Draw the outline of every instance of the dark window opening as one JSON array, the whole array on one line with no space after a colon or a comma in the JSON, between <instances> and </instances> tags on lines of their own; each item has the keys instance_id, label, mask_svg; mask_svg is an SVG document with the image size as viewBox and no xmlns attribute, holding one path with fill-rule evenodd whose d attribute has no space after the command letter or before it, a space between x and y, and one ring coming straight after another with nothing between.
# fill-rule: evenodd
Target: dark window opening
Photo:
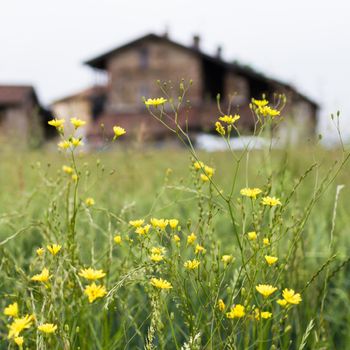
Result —
<instances>
[{"instance_id":1,"label":"dark window opening","mask_svg":"<svg viewBox=\"0 0 350 350\"><path fill-rule=\"evenodd\" d=\"M0 107L0 128L3 123L5 118L5 112L6 112L5 108Z\"/></svg>"},{"instance_id":2,"label":"dark window opening","mask_svg":"<svg viewBox=\"0 0 350 350\"><path fill-rule=\"evenodd\" d=\"M44 132L45 138L50 139L56 137L57 137L57 133L55 129L56 128L49 127L51 126L47 122L53 118L52 111L48 109L41 107L40 106L38 112L41 119L41 122L44 128Z\"/></svg>"},{"instance_id":3,"label":"dark window opening","mask_svg":"<svg viewBox=\"0 0 350 350\"><path fill-rule=\"evenodd\" d=\"M91 108L93 120L96 120L104 110L104 106L106 101L106 97L103 93L102 95L97 95L92 97L91 100L92 107Z\"/></svg>"},{"instance_id":4,"label":"dark window opening","mask_svg":"<svg viewBox=\"0 0 350 350\"><path fill-rule=\"evenodd\" d=\"M204 60L203 63L204 88L204 100L216 101L217 93L223 95L224 91L223 92L224 86L224 76L225 72L224 68L220 65L214 62Z\"/></svg>"},{"instance_id":5,"label":"dark window opening","mask_svg":"<svg viewBox=\"0 0 350 350\"><path fill-rule=\"evenodd\" d=\"M264 94L266 99L268 99L271 93L269 85L267 82L257 79L253 78L249 78L249 82L250 100L253 98L257 99L261 99Z\"/></svg>"}]
</instances>

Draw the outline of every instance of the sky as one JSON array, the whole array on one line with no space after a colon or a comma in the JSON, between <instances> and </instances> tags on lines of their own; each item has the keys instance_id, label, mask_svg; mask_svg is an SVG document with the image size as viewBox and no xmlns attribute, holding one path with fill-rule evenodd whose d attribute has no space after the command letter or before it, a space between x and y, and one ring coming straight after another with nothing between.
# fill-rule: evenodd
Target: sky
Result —
<instances>
[{"instance_id":1,"label":"sky","mask_svg":"<svg viewBox=\"0 0 350 350\"><path fill-rule=\"evenodd\" d=\"M70 94L95 83L97 77L90 68L83 65L84 61L136 38L150 32L161 34L167 29L171 39L190 45L194 34L201 35L201 47L206 53L214 54L218 45L223 46L223 58L230 61L237 60L244 64L248 64L265 74L292 84L321 105L319 130L327 139L336 137L335 129L330 122L330 114L340 111L340 120L343 136L350 139L350 22L348 18L350 11L350 2L346 0L295 0L291 1L263 0L233 0L171 1L151 0L145 1L125 0L0 0L0 84L9 83L34 85L43 104L48 105L54 100Z\"/></svg>"}]
</instances>

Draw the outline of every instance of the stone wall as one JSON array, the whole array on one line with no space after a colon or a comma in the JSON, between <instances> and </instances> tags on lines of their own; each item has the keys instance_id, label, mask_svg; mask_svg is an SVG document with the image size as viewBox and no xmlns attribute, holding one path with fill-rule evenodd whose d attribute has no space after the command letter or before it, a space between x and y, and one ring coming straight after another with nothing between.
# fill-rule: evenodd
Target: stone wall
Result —
<instances>
[{"instance_id":1,"label":"stone wall","mask_svg":"<svg viewBox=\"0 0 350 350\"><path fill-rule=\"evenodd\" d=\"M14 142L25 143L28 141L29 124L30 122L28 112L25 107L19 106L9 106L1 110L0 123L0 137L3 139L12 139Z\"/></svg>"},{"instance_id":2,"label":"stone wall","mask_svg":"<svg viewBox=\"0 0 350 350\"><path fill-rule=\"evenodd\" d=\"M156 83L157 80L164 81L171 81L174 88L174 92L177 92L181 78L188 80L192 79L194 83L190 90L188 97L193 103L201 102L202 94L202 77L201 64L199 59L194 53L183 50L165 42L160 42L146 41L138 46L123 50L109 60L108 64L109 86L108 93L107 112L135 112L139 111L143 108L142 97L155 97L163 95Z\"/></svg>"}]
</instances>

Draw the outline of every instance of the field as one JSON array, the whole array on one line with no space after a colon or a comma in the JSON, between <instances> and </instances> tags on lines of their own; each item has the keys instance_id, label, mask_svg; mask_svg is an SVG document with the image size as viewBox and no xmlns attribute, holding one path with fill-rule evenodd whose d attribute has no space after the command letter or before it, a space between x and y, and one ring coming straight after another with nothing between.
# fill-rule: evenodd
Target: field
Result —
<instances>
[{"instance_id":1,"label":"field","mask_svg":"<svg viewBox=\"0 0 350 350\"><path fill-rule=\"evenodd\" d=\"M347 153L341 150L326 151L315 145L282 150L234 151L215 153L194 153L184 148L142 151L121 145L99 153L82 153L70 144L68 152L44 151L19 153L4 149L0 155L0 210L1 306L4 311L1 317L1 348L60 349L346 349L349 343L349 224L348 206L349 188Z\"/></svg>"}]
</instances>

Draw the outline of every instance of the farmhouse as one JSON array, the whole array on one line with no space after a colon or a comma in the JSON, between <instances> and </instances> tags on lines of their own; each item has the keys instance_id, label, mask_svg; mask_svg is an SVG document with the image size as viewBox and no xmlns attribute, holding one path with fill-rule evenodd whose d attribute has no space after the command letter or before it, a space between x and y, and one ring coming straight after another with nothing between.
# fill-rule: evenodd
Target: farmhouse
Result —
<instances>
[{"instance_id":1,"label":"farmhouse","mask_svg":"<svg viewBox=\"0 0 350 350\"><path fill-rule=\"evenodd\" d=\"M50 129L46 126L49 114L40 104L34 88L28 85L0 85L0 138L13 139L18 144L28 145L28 143L37 144L46 137L50 136Z\"/></svg>"},{"instance_id":2,"label":"farmhouse","mask_svg":"<svg viewBox=\"0 0 350 350\"><path fill-rule=\"evenodd\" d=\"M165 81L176 90L182 78L187 80L192 79L194 83L187 96L191 103L191 108L183 111L186 116L190 133L194 136L205 132L210 133L214 131L214 123L218 115L216 97L219 92L224 106L228 101L230 95L232 100L232 113L238 112L241 116L240 124L248 133L253 129L254 123L249 107L252 97L261 99L262 93L272 100L275 93L287 95L287 105L284 112L286 122L279 128L282 136L288 132L294 140L301 140L314 135L317 121L317 104L286 83L270 78L247 67L234 62L225 62L221 56L220 46L215 55L208 55L201 50L199 36L194 36L192 46L186 46L172 40L166 35L149 34L144 36L87 61L84 63L94 70L106 74L107 82L105 86L95 86L79 93L54 102L52 106L55 116L61 118L68 118L74 116L88 121L85 131L85 135L91 143L99 144L104 136L111 132L113 125L119 125L128 129L128 135L136 135L139 139L159 140L171 137L166 129L150 117L142 101L143 97L157 97L162 95L156 81ZM185 116L181 121L185 123Z\"/></svg>"}]
</instances>

